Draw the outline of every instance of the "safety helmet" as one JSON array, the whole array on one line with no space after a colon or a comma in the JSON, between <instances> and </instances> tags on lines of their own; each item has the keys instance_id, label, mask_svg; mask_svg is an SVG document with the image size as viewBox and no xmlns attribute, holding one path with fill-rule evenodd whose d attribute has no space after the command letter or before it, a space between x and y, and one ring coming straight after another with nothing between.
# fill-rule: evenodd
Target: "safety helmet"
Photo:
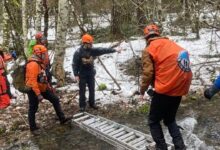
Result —
<instances>
[{"instance_id":1,"label":"safety helmet","mask_svg":"<svg viewBox=\"0 0 220 150\"><path fill-rule=\"evenodd\" d=\"M151 25L147 25L144 30L145 38L148 38L149 36L154 34L155 35L160 35L159 31L159 27L158 26L154 24L149 24Z\"/></svg>"},{"instance_id":2,"label":"safety helmet","mask_svg":"<svg viewBox=\"0 0 220 150\"><path fill-rule=\"evenodd\" d=\"M46 52L48 50L42 45L35 45L33 48L33 54L40 55Z\"/></svg>"},{"instance_id":3,"label":"safety helmet","mask_svg":"<svg viewBox=\"0 0 220 150\"><path fill-rule=\"evenodd\" d=\"M42 38L43 37L43 33L41 32L39 32L35 34L35 39L37 40Z\"/></svg>"},{"instance_id":4,"label":"safety helmet","mask_svg":"<svg viewBox=\"0 0 220 150\"><path fill-rule=\"evenodd\" d=\"M94 38L89 34L84 34L82 37L82 43L87 43L92 44L94 42Z\"/></svg>"}]
</instances>

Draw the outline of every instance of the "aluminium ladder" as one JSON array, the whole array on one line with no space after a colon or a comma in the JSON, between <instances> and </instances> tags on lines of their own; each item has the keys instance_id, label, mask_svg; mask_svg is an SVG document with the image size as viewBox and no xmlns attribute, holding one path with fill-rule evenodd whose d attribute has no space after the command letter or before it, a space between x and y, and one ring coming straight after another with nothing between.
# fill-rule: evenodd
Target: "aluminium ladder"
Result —
<instances>
[{"instance_id":1,"label":"aluminium ladder","mask_svg":"<svg viewBox=\"0 0 220 150\"><path fill-rule=\"evenodd\" d=\"M116 147L121 150L154 150L155 148L155 144L152 139L150 135L146 134L143 133L123 125L117 123L102 117L93 115L86 112L82 113L79 113L74 115L72 120L76 125L97 137ZM171 150L173 147L173 145L168 143L168 150Z\"/></svg>"}]
</instances>

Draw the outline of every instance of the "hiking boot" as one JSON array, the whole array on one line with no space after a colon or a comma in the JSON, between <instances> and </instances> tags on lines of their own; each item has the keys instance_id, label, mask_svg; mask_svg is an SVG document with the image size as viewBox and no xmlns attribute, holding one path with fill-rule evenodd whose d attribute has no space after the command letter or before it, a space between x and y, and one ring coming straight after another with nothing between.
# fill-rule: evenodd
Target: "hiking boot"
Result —
<instances>
[{"instance_id":1,"label":"hiking boot","mask_svg":"<svg viewBox=\"0 0 220 150\"><path fill-rule=\"evenodd\" d=\"M98 106L94 105L90 105L90 108L93 108L94 110L98 110Z\"/></svg>"},{"instance_id":2,"label":"hiking boot","mask_svg":"<svg viewBox=\"0 0 220 150\"><path fill-rule=\"evenodd\" d=\"M61 125L66 123L72 119L72 117L67 117L65 118L60 121L60 123Z\"/></svg>"}]
</instances>

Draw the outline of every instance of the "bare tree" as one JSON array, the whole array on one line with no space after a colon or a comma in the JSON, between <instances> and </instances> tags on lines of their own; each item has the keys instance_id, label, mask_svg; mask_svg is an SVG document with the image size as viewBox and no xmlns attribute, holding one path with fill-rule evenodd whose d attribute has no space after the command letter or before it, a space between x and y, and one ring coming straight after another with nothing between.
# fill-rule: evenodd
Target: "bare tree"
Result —
<instances>
[{"instance_id":1,"label":"bare tree","mask_svg":"<svg viewBox=\"0 0 220 150\"><path fill-rule=\"evenodd\" d=\"M157 6L157 18L160 25L162 22L163 17L162 14L163 16L162 9L162 0L157 0L157 4L156 2Z\"/></svg>"},{"instance_id":2,"label":"bare tree","mask_svg":"<svg viewBox=\"0 0 220 150\"><path fill-rule=\"evenodd\" d=\"M43 0L44 14L44 35L47 39L48 35L49 21L49 13L48 2L47 4L48 0Z\"/></svg>"},{"instance_id":3,"label":"bare tree","mask_svg":"<svg viewBox=\"0 0 220 150\"><path fill-rule=\"evenodd\" d=\"M115 36L113 37L116 37L121 36L120 23L121 23L120 20L121 11L120 10L120 6L118 5L116 0L112 0L112 8L111 15L112 19L111 22L111 34Z\"/></svg>"},{"instance_id":4,"label":"bare tree","mask_svg":"<svg viewBox=\"0 0 220 150\"><path fill-rule=\"evenodd\" d=\"M36 0L36 16L35 25L35 29L37 32L41 31L41 16L42 8L41 10L42 6L42 0Z\"/></svg>"},{"instance_id":5,"label":"bare tree","mask_svg":"<svg viewBox=\"0 0 220 150\"><path fill-rule=\"evenodd\" d=\"M82 13L83 23L84 24L88 22L88 14L87 16L88 12L87 10L86 1L84 0L80 0L81 8Z\"/></svg>"},{"instance_id":6,"label":"bare tree","mask_svg":"<svg viewBox=\"0 0 220 150\"><path fill-rule=\"evenodd\" d=\"M26 0L22 0L22 22L23 36L24 50L24 52L27 52L28 44L28 40L27 36L28 32L27 21L27 11Z\"/></svg>"},{"instance_id":7,"label":"bare tree","mask_svg":"<svg viewBox=\"0 0 220 150\"><path fill-rule=\"evenodd\" d=\"M8 48L9 46L10 35L9 28L9 17L7 11L5 7L3 7L3 48ZM8 1L6 0L3 1L3 6L5 6Z\"/></svg>"},{"instance_id":8,"label":"bare tree","mask_svg":"<svg viewBox=\"0 0 220 150\"><path fill-rule=\"evenodd\" d=\"M63 86L65 82L65 72L63 66L64 57L66 45L66 36L68 16L68 0L59 0L58 13L58 20L56 37L55 48L55 53L54 62L52 68L53 66L53 73L57 80L58 80L57 85L59 86Z\"/></svg>"},{"instance_id":9,"label":"bare tree","mask_svg":"<svg viewBox=\"0 0 220 150\"><path fill-rule=\"evenodd\" d=\"M137 0L136 6L137 4L136 8L137 6L137 20L139 28L141 31L142 32L144 26L146 26L147 21L144 9L143 10L143 6L145 1L143 0Z\"/></svg>"}]
</instances>

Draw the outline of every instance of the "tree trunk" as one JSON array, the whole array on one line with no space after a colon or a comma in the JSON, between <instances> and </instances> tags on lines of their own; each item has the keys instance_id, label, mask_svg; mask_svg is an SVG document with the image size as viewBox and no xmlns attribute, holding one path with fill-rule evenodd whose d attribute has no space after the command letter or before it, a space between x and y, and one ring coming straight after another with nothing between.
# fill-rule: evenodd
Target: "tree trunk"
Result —
<instances>
[{"instance_id":1,"label":"tree trunk","mask_svg":"<svg viewBox=\"0 0 220 150\"><path fill-rule=\"evenodd\" d=\"M46 40L48 36L48 32L49 20L49 11L48 7L47 0L43 0L44 14L44 35L46 38ZM46 43L47 45L45 46L48 46L48 43Z\"/></svg>"},{"instance_id":2,"label":"tree trunk","mask_svg":"<svg viewBox=\"0 0 220 150\"><path fill-rule=\"evenodd\" d=\"M188 20L190 16L189 14L190 12L189 5L189 1L187 0L182 0L182 5L183 9L182 7L184 16L184 22L187 18Z\"/></svg>"},{"instance_id":3,"label":"tree trunk","mask_svg":"<svg viewBox=\"0 0 220 150\"><path fill-rule=\"evenodd\" d=\"M120 10L120 8L117 4L116 0L112 0L112 4L111 17L111 34L116 38L119 36L121 36L120 23L120 16L121 14L119 10Z\"/></svg>"},{"instance_id":4,"label":"tree trunk","mask_svg":"<svg viewBox=\"0 0 220 150\"><path fill-rule=\"evenodd\" d=\"M56 37L55 50L55 54L53 66L53 73L57 80L58 80L57 85L59 86L63 86L65 82L65 72L63 66L64 57L66 45L66 34L68 15L68 0L59 0L58 13L58 20Z\"/></svg>"},{"instance_id":5,"label":"tree trunk","mask_svg":"<svg viewBox=\"0 0 220 150\"><path fill-rule=\"evenodd\" d=\"M87 16L88 13L85 0L80 0L81 8L82 16L83 20L83 24L87 23L88 21L88 14Z\"/></svg>"},{"instance_id":6,"label":"tree trunk","mask_svg":"<svg viewBox=\"0 0 220 150\"><path fill-rule=\"evenodd\" d=\"M82 35L83 34L87 32L87 30L85 28L83 23L81 22L80 17L80 16L76 14L75 8L74 4L75 4L74 0L70 0L69 2L71 15L72 13L74 17L74 18L76 21Z\"/></svg>"},{"instance_id":7,"label":"tree trunk","mask_svg":"<svg viewBox=\"0 0 220 150\"><path fill-rule=\"evenodd\" d=\"M137 0L137 18L138 26L142 34L143 30L143 29L146 25L147 21L144 10L142 7L144 2L144 0Z\"/></svg>"},{"instance_id":8,"label":"tree trunk","mask_svg":"<svg viewBox=\"0 0 220 150\"><path fill-rule=\"evenodd\" d=\"M42 0L36 0L36 16L35 25L35 29L37 32L41 31L41 16L42 8L41 10L42 6L41 8L42 4Z\"/></svg>"},{"instance_id":9,"label":"tree trunk","mask_svg":"<svg viewBox=\"0 0 220 150\"><path fill-rule=\"evenodd\" d=\"M157 18L160 25L162 22L162 17L163 19L162 12L162 0L157 0Z\"/></svg>"},{"instance_id":10,"label":"tree trunk","mask_svg":"<svg viewBox=\"0 0 220 150\"><path fill-rule=\"evenodd\" d=\"M3 14L4 4L2 0L0 2L0 14ZM3 23L3 17L4 16L0 15L0 31L2 31ZM2 44L1 42L0 44Z\"/></svg>"},{"instance_id":11,"label":"tree trunk","mask_svg":"<svg viewBox=\"0 0 220 150\"><path fill-rule=\"evenodd\" d=\"M24 48L24 52L25 54L28 50L28 40L27 36L28 32L27 23L27 9L26 4L27 6L26 1L27 0L22 0L22 23L23 37Z\"/></svg>"},{"instance_id":12,"label":"tree trunk","mask_svg":"<svg viewBox=\"0 0 220 150\"><path fill-rule=\"evenodd\" d=\"M9 45L10 36L9 27L9 17L7 12L6 7L3 7L3 47L4 49L8 49ZM3 2L3 6L5 6L7 2L7 0L4 0Z\"/></svg>"},{"instance_id":13,"label":"tree trunk","mask_svg":"<svg viewBox=\"0 0 220 150\"><path fill-rule=\"evenodd\" d=\"M6 0L4 1L5 5L5 9L7 13L9 20L9 30L11 35L13 47L18 53L19 54L24 54L23 40L21 35L23 35L22 30L22 11L19 7L15 5L14 1L10 1ZM11 11L12 10L14 11Z\"/></svg>"}]
</instances>

